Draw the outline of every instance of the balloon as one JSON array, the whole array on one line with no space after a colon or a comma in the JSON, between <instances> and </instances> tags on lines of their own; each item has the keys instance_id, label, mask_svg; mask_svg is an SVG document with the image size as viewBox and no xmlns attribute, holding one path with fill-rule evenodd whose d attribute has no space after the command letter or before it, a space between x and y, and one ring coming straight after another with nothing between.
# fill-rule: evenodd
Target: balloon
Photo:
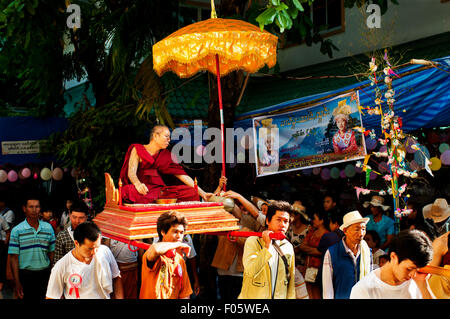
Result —
<instances>
[{"instance_id":1,"label":"balloon","mask_svg":"<svg viewBox=\"0 0 450 319\"><path fill-rule=\"evenodd\" d=\"M389 167L387 163L388 162L380 162L378 166L378 169L380 173L384 173L389 172Z\"/></svg>"},{"instance_id":2,"label":"balloon","mask_svg":"<svg viewBox=\"0 0 450 319\"><path fill-rule=\"evenodd\" d=\"M21 171L21 174L20 175L25 179L30 177L31 175L31 171L30 169L25 167L25 169L24 167Z\"/></svg>"},{"instance_id":3,"label":"balloon","mask_svg":"<svg viewBox=\"0 0 450 319\"><path fill-rule=\"evenodd\" d=\"M340 177L340 171L337 167L333 167L330 171L330 176L334 179L336 179Z\"/></svg>"},{"instance_id":4,"label":"balloon","mask_svg":"<svg viewBox=\"0 0 450 319\"><path fill-rule=\"evenodd\" d=\"M77 178L79 174L79 170L75 168L72 168L71 172L71 176L74 178Z\"/></svg>"},{"instance_id":5,"label":"balloon","mask_svg":"<svg viewBox=\"0 0 450 319\"><path fill-rule=\"evenodd\" d=\"M33 178L36 179L38 178L38 174L36 173L34 173Z\"/></svg>"},{"instance_id":6,"label":"balloon","mask_svg":"<svg viewBox=\"0 0 450 319\"><path fill-rule=\"evenodd\" d=\"M344 171L346 176L350 178L354 177L356 173L355 168L353 165L349 164L345 167Z\"/></svg>"},{"instance_id":7,"label":"balloon","mask_svg":"<svg viewBox=\"0 0 450 319\"><path fill-rule=\"evenodd\" d=\"M412 145L419 144L415 141L416 140L410 137L409 136L406 140L405 145L406 151L409 153L415 153L416 151L415 149L411 148Z\"/></svg>"},{"instance_id":8,"label":"balloon","mask_svg":"<svg viewBox=\"0 0 450 319\"><path fill-rule=\"evenodd\" d=\"M379 150L379 152L383 152L381 153L387 152L387 146L386 145L382 145Z\"/></svg>"},{"instance_id":9,"label":"balloon","mask_svg":"<svg viewBox=\"0 0 450 319\"><path fill-rule=\"evenodd\" d=\"M366 138L365 143L366 141L366 146L367 150L373 150L377 145L377 140L375 139L370 138Z\"/></svg>"},{"instance_id":10,"label":"balloon","mask_svg":"<svg viewBox=\"0 0 450 319\"><path fill-rule=\"evenodd\" d=\"M345 171L346 170L341 170L340 173L340 177L342 178L346 178L347 177Z\"/></svg>"},{"instance_id":11,"label":"balloon","mask_svg":"<svg viewBox=\"0 0 450 319\"><path fill-rule=\"evenodd\" d=\"M322 179L327 180L331 179L330 178L330 169L326 168L325 168L323 169L322 169L320 174Z\"/></svg>"},{"instance_id":12,"label":"balloon","mask_svg":"<svg viewBox=\"0 0 450 319\"><path fill-rule=\"evenodd\" d=\"M319 175L321 171L321 168L319 167L314 167L312 171L314 175Z\"/></svg>"},{"instance_id":13,"label":"balloon","mask_svg":"<svg viewBox=\"0 0 450 319\"><path fill-rule=\"evenodd\" d=\"M442 143L441 145L440 143L439 149L440 153L443 153L449 149L450 147L447 143Z\"/></svg>"},{"instance_id":14,"label":"balloon","mask_svg":"<svg viewBox=\"0 0 450 319\"><path fill-rule=\"evenodd\" d=\"M198 146L197 146L196 150L196 154L200 156L204 156L205 154L205 146L201 145L200 145Z\"/></svg>"},{"instance_id":15,"label":"balloon","mask_svg":"<svg viewBox=\"0 0 450 319\"><path fill-rule=\"evenodd\" d=\"M414 155L414 159L416 162L420 167L424 167L425 165L425 160L424 153L428 159L429 157L430 159L430 154L426 147L422 145L418 145L418 147L423 151L417 151Z\"/></svg>"},{"instance_id":16,"label":"balloon","mask_svg":"<svg viewBox=\"0 0 450 319\"><path fill-rule=\"evenodd\" d=\"M441 154L440 158L441 162L445 165L450 165L450 149L448 150L447 150L443 153Z\"/></svg>"},{"instance_id":17,"label":"balloon","mask_svg":"<svg viewBox=\"0 0 450 319\"><path fill-rule=\"evenodd\" d=\"M16 171L12 170L8 172L8 179L10 182L14 182L17 181L18 177L18 175Z\"/></svg>"},{"instance_id":18,"label":"balloon","mask_svg":"<svg viewBox=\"0 0 450 319\"><path fill-rule=\"evenodd\" d=\"M431 170L436 171L440 169L442 165L441 161L440 159L436 157L432 157L431 159L430 157L431 164L430 166Z\"/></svg>"},{"instance_id":19,"label":"balloon","mask_svg":"<svg viewBox=\"0 0 450 319\"><path fill-rule=\"evenodd\" d=\"M62 169L58 167L54 169L52 173L52 178L57 181L59 181L63 178L63 174L64 174Z\"/></svg>"},{"instance_id":20,"label":"balloon","mask_svg":"<svg viewBox=\"0 0 450 319\"><path fill-rule=\"evenodd\" d=\"M8 175L6 171L4 170L0 170L0 183L2 183L6 182L7 178L8 180Z\"/></svg>"},{"instance_id":21,"label":"balloon","mask_svg":"<svg viewBox=\"0 0 450 319\"><path fill-rule=\"evenodd\" d=\"M40 173L40 178L41 176L42 180L47 181L51 179L52 175L52 173L49 168L46 167L42 169Z\"/></svg>"}]
</instances>

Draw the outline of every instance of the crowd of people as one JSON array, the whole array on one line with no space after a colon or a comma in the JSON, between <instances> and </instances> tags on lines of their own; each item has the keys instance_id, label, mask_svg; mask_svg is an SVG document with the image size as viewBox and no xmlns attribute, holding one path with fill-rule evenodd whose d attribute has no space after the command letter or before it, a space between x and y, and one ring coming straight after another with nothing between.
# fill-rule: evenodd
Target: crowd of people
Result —
<instances>
[{"instance_id":1,"label":"crowd of people","mask_svg":"<svg viewBox=\"0 0 450 319\"><path fill-rule=\"evenodd\" d=\"M241 231L259 232L260 236L232 238L205 234L188 235L189 225L181 212L168 211L161 214L157 221L157 237L144 240L150 245L147 250L135 248L127 243L103 237L100 229L90 218L89 209L83 201L76 199L68 200L60 213L52 211L39 197L30 195L24 199L22 207L26 219L18 221L13 211L7 207L5 199L0 197L0 292L7 282L14 290L14 297L22 299L66 298L99 299L182 299L193 298L214 300L259 299L444 298L450 299L450 281L449 276L425 273L420 269L428 265L446 269L450 268L449 236L450 232L450 208L445 198L439 198L422 208L411 199L407 204L411 213L396 224L393 211L381 196L375 196L362 204L360 209L340 207L339 198L333 194L324 194L322 207L309 207L299 198L291 202L252 196L248 198L233 190L223 191L228 179L222 176L214 193L207 193L193 181L167 149L170 141L170 131L166 126L158 125L152 129L149 145L134 144L128 149L120 175L123 182L122 200L127 203L152 203L158 198L176 198L180 201L207 201L215 195L227 200L229 211L237 220Z\"/></svg>"},{"instance_id":2,"label":"crowd of people","mask_svg":"<svg viewBox=\"0 0 450 319\"><path fill-rule=\"evenodd\" d=\"M374 196L362 205L368 208L367 212L352 211L345 213L338 207L336 197L327 194L323 197L323 210L311 212L298 199L292 203L253 196L248 199L231 189L219 195L233 199L235 204L231 212L239 221L240 230L260 232L261 236L230 238L226 236L209 236L217 239L213 254L207 258L209 265L202 265L196 251L201 250L203 235L187 235L189 226L182 213L172 211L162 214L157 221L158 238L146 240L151 246L147 251L131 247L126 243L104 237L96 224L90 221L89 210L82 200L68 200L60 215L41 205L41 198L29 195L23 202L24 221L16 221L14 212L6 206L6 199L0 198L1 251L1 274L0 289L9 284L14 289L14 298L35 299L85 298L90 299L124 298L129 299L175 299L190 298L231 300L242 299L274 299L425 298L450 298L450 281L448 277L423 273L417 270L428 265L450 268L449 236L450 212L446 199L439 199L423 208L422 212L411 202L412 213L401 221L399 231L395 230L394 221L389 215L390 207L385 205L382 197ZM212 276L201 276L201 271L208 267Z\"/></svg>"}]
</instances>

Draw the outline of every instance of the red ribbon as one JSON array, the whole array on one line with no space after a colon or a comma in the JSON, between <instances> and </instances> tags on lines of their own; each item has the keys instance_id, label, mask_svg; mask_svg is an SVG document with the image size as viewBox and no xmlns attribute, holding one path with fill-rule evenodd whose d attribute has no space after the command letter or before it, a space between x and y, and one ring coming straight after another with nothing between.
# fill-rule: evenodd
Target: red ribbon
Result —
<instances>
[{"instance_id":1,"label":"red ribbon","mask_svg":"<svg viewBox=\"0 0 450 319\"><path fill-rule=\"evenodd\" d=\"M77 299L80 299L79 291L79 287L80 287L82 282L82 278L81 275L77 274L72 274L68 279L70 287L71 287L69 290L69 295L71 295L73 291L75 291L75 295Z\"/></svg>"}]
</instances>

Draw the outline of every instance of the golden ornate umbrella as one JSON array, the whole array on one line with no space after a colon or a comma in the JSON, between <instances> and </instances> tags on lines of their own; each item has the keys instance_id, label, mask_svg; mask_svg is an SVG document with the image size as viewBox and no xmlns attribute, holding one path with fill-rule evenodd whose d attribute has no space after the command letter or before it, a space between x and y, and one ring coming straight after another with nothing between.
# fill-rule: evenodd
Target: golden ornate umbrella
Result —
<instances>
[{"instance_id":1,"label":"golden ornate umbrella","mask_svg":"<svg viewBox=\"0 0 450 319\"><path fill-rule=\"evenodd\" d=\"M153 65L156 72L159 76L168 71L172 71L182 78L187 78L200 71L209 71L217 76L221 124L222 146L222 165L223 175L225 175L225 163L223 110L220 77L236 70L243 70L249 73L254 73L265 65L271 68L276 64L276 51L278 38L270 33L244 21L231 19L221 19L216 16L213 0L211 0L212 13L210 19L192 24L180 29L157 43L153 47Z\"/></svg>"}]
</instances>

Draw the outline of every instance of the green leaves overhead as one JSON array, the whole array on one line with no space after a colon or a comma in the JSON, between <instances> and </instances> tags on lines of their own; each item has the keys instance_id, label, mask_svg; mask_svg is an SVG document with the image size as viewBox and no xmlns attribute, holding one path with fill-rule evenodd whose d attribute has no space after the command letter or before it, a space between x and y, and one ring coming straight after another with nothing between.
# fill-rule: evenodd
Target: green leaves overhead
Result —
<instances>
[{"instance_id":1,"label":"green leaves overhead","mask_svg":"<svg viewBox=\"0 0 450 319\"><path fill-rule=\"evenodd\" d=\"M279 32L282 33L287 29L291 29L293 25L293 19L296 19L299 13L300 12L304 12L304 8L301 2L306 3L306 2L311 4L314 0L288 0L284 1L276 0L271 0L264 10L256 19L262 31L265 26L269 25L275 22L279 29Z\"/></svg>"}]
</instances>

